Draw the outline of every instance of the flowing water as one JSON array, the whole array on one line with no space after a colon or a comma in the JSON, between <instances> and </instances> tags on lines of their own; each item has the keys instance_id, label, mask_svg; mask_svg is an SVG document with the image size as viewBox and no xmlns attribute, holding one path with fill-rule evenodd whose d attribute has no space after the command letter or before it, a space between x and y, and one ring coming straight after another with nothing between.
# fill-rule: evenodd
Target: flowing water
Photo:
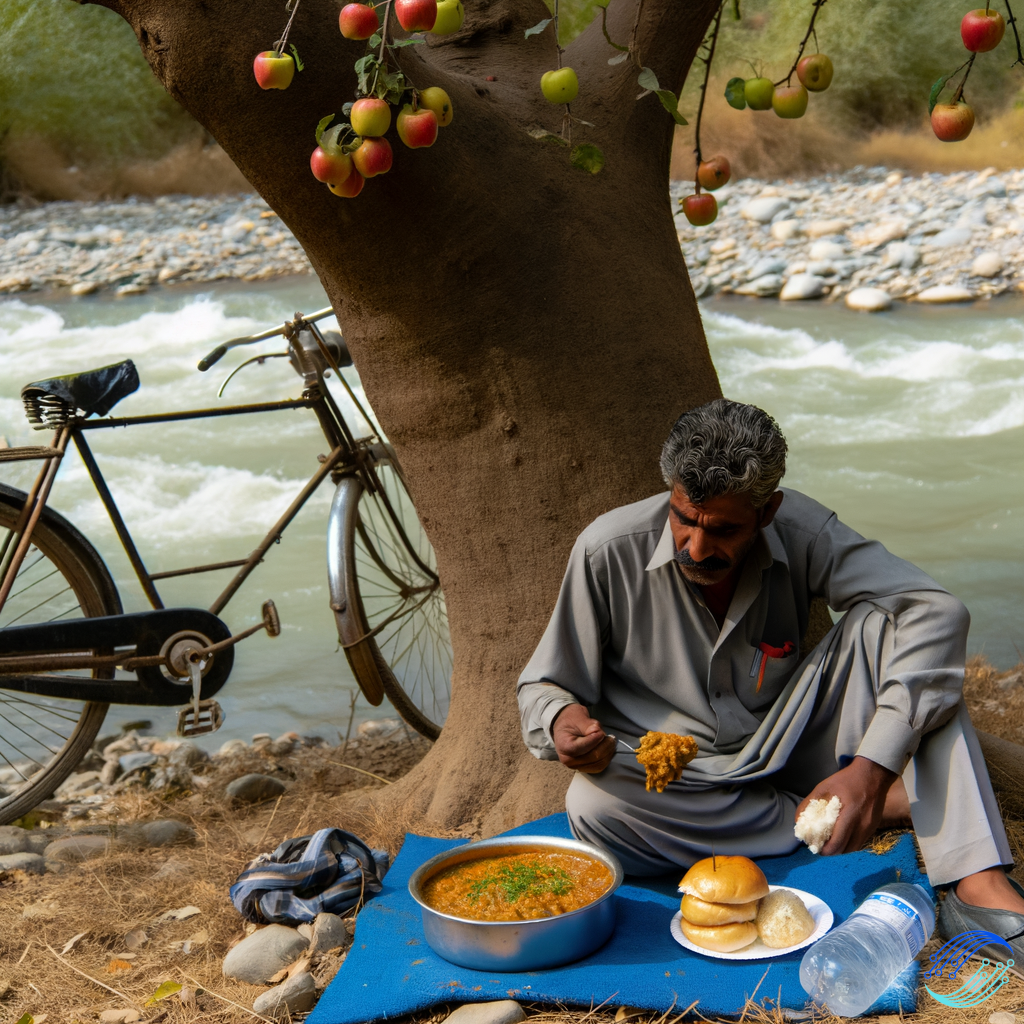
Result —
<instances>
[{"instance_id":1,"label":"flowing water","mask_svg":"<svg viewBox=\"0 0 1024 1024\"><path fill-rule=\"evenodd\" d=\"M973 615L970 646L1003 667L1014 663L1024 642L1024 475L1024 299L938 310L910 306L879 316L856 315L830 305L715 299L702 307L712 352L726 395L762 405L781 422L792 448L787 484L813 494L853 527L921 566L965 601ZM289 412L90 433L89 440L151 571L245 557L311 474L326 445L311 413ZM143 387L116 407L121 415L215 405L217 387L241 357L234 353L206 375L195 371L195 361L217 343L328 304L316 282L297 279L252 287L227 283L196 292L168 291L122 300L5 299L0 304L0 431L11 444L40 442L25 423L18 391L27 381L133 358ZM284 626L280 639L257 635L240 646L231 680L219 696L228 720L209 747L228 737L294 729L333 738L347 729L354 686L327 605L324 553L325 519L331 496L329 485L315 495L224 614L233 631L255 623L263 598L274 597ZM76 455L62 468L51 502L96 544L112 568L128 610L146 605L90 482ZM301 383L284 359L248 368L232 381L224 398L233 404L298 396ZM167 604L208 605L223 584L223 574L165 581L161 586ZM159 709L114 708L111 723L145 717L161 732L172 731L173 713ZM2 479L24 488L32 469L8 463ZM357 700L355 722L386 713Z\"/></svg>"}]
</instances>

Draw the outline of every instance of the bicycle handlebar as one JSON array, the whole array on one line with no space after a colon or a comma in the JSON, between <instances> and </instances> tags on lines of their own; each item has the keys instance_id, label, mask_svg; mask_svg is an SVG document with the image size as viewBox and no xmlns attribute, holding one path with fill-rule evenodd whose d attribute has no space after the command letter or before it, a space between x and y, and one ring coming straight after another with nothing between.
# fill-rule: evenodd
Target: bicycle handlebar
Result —
<instances>
[{"instance_id":1,"label":"bicycle handlebar","mask_svg":"<svg viewBox=\"0 0 1024 1024\"><path fill-rule=\"evenodd\" d=\"M258 342L273 337L282 335L295 321L292 321L253 335L232 339L216 347L199 361L197 366L200 371L204 372L217 363L230 349ZM300 318L304 322L315 322L334 313L333 307L326 307L316 312Z\"/></svg>"}]
</instances>

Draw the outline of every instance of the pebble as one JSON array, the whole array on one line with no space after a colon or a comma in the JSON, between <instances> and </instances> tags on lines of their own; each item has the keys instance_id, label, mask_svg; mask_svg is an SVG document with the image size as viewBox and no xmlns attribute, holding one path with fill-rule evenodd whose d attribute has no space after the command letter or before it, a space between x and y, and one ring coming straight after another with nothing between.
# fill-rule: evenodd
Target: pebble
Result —
<instances>
[{"instance_id":1,"label":"pebble","mask_svg":"<svg viewBox=\"0 0 1024 1024\"><path fill-rule=\"evenodd\" d=\"M253 803L278 797L286 791L286 786L281 780L274 777L256 773L251 773L235 779L227 785L226 792L227 796L242 803Z\"/></svg>"},{"instance_id":2,"label":"pebble","mask_svg":"<svg viewBox=\"0 0 1024 1024\"><path fill-rule=\"evenodd\" d=\"M783 286L783 277L777 273L768 273L733 289L736 294L766 297L779 294Z\"/></svg>"},{"instance_id":3,"label":"pebble","mask_svg":"<svg viewBox=\"0 0 1024 1024\"><path fill-rule=\"evenodd\" d=\"M808 254L811 260L826 261L842 260L846 254L846 250L845 246L835 242L823 240L818 240L810 246Z\"/></svg>"},{"instance_id":4,"label":"pebble","mask_svg":"<svg viewBox=\"0 0 1024 1024\"><path fill-rule=\"evenodd\" d=\"M155 765L157 762L157 756L147 751L137 751L120 756L118 762L124 775Z\"/></svg>"},{"instance_id":5,"label":"pebble","mask_svg":"<svg viewBox=\"0 0 1024 1024\"><path fill-rule=\"evenodd\" d=\"M103 1011L99 1014L99 1020L108 1024L133 1024L141 1019L141 1015L140 1011L130 1008L123 1009L111 1009Z\"/></svg>"},{"instance_id":6,"label":"pebble","mask_svg":"<svg viewBox=\"0 0 1024 1024\"><path fill-rule=\"evenodd\" d=\"M970 242L972 237L972 232L970 228L961 226L955 226L938 231L930 240L930 244L935 247L956 247L963 246Z\"/></svg>"},{"instance_id":7,"label":"pebble","mask_svg":"<svg viewBox=\"0 0 1024 1024\"><path fill-rule=\"evenodd\" d=\"M315 981L308 972L300 971L281 984L261 994L254 1002L253 1009L255 1013L277 1019L286 1019L292 1014L310 1011L316 1003Z\"/></svg>"},{"instance_id":8,"label":"pebble","mask_svg":"<svg viewBox=\"0 0 1024 1024\"><path fill-rule=\"evenodd\" d=\"M971 274L978 277L991 278L999 274L1003 269L1005 262L1003 258L999 253L991 252L984 252L975 257L971 266Z\"/></svg>"},{"instance_id":9,"label":"pebble","mask_svg":"<svg viewBox=\"0 0 1024 1024\"><path fill-rule=\"evenodd\" d=\"M372 720L361 723L357 729L358 736L366 738L385 738L398 732L402 727L402 721L393 717L379 720Z\"/></svg>"},{"instance_id":10,"label":"pebble","mask_svg":"<svg viewBox=\"0 0 1024 1024\"><path fill-rule=\"evenodd\" d=\"M293 963L307 948L307 940L294 929L278 924L272 924L255 932L241 941L228 952L222 967L224 976L253 984L265 984L279 971Z\"/></svg>"},{"instance_id":11,"label":"pebble","mask_svg":"<svg viewBox=\"0 0 1024 1024\"><path fill-rule=\"evenodd\" d=\"M337 915L329 913L320 913L314 918L309 951L310 955L321 953L340 947L346 943L349 936L343 919Z\"/></svg>"},{"instance_id":12,"label":"pebble","mask_svg":"<svg viewBox=\"0 0 1024 1024\"><path fill-rule=\"evenodd\" d=\"M46 860L67 863L78 863L103 856L109 848L111 842L106 837L95 835L77 835L59 839L47 846L45 852Z\"/></svg>"},{"instance_id":13,"label":"pebble","mask_svg":"<svg viewBox=\"0 0 1024 1024\"><path fill-rule=\"evenodd\" d=\"M846 294L845 303L847 307L854 310L870 312L878 312L890 309L892 305L892 298L884 289L869 287L855 288Z\"/></svg>"},{"instance_id":14,"label":"pebble","mask_svg":"<svg viewBox=\"0 0 1024 1024\"><path fill-rule=\"evenodd\" d=\"M1016 1015L1008 1011L996 1011L989 1015L988 1020L989 1024L1016 1024Z\"/></svg>"},{"instance_id":15,"label":"pebble","mask_svg":"<svg viewBox=\"0 0 1024 1024\"><path fill-rule=\"evenodd\" d=\"M16 826L0 826L0 856L23 853L29 849L28 837L29 833L25 830Z\"/></svg>"},{"instance_id":16,"label":"pebble","mask_svg":"<svg viewBox=\"0 0 1024 1024\"><path fill-rule=\"evenodd\" d=\"M787 199L780 197L767 197L752 200L740 209L740 217L760 223L768 223L781 212L788 209L790 204Z\"/></svg>"},{"instance_id":17,"label":"pebble","mask_svg":"<svg viewBox=\"0 0 1024 1024\"><path fill-rule=\"evenodd\" d=\"M465 1004L459 1007L445 1018L444 1024L518 1024L526 1019L525 1011L517 1001L509 999L497 1001Z\"/></svg>"},{"instance_id":18,"label":"pebble","mask_svg":"<svg viewBox=\"0 0 1024 1024\"><path fill-rule=\"evenodd\" d=\"M812 221L804 225L803 231L808 237L815 238L831 235L838 235L842 233L850 226L848 221L844 220L832 219L828 220Z\"/></svg>"},{"instance_id":19,"label":"pebble","mask_svg":"<svg viewBox=\"0 0 1024 1024\"><path fill-rule=\"evenodd\" d=\"M920 251L918 247L906 242L894 241L886 247L881 266L887 268L896 266L905 271L912 271L920 259Z\"/></svg>"},{"instance_id":20,"label":"pebble","mask_svg":"<svg viewBox=\"0 0 1024 1024\"><path fill-rule=\"evenodd\" d=\"M128 826L122 830L118 838L119 845L150 848L190 844L195 841L196 834L191 827L180 821L166 819Z\"/></svg>"},{"instance_id":21,"label":"pebble","mask_svg":"<svg viewBox=\"0 0 1024 1024\"><path fill-rule=\"evenodd\" d=\"M824 293L825 282L822 278L810 273L797 273L790 277L786 282L779 295L780 300L802 300L818 298Z\"/></svg>"},{"instance_id":22,"label":"pebble","mask_svg":"<svg viewBox=\"0 0 1024 1024\"><path fill-rule=\"evenodd\" d=\"M800 233L800 224L799 220L793 219L785 219L773 222L770 229L773 239L783 242L788 241Z\"/></svg>"},{"instance_id":23,"label":"pebble","mask_svg":"<svg viewBox=\"0 0 1024 1024\"><path fill-rule=\"evenodd\" d=\"M969 289L953 285L937 285L925 289L915 296L916 301L935 304L966 301L970 301L975 297Z\"/></svg>"},{"instance_id":24,"label":"pebble","mask_svg":"<svg viewBox=\"0 0 1024 1024\"><path fill-rule=\"evenodd\" d=\"M104 766L100 773L100 780L102 785L110 786L119 778L122 773L122 767L117 759L105 762Z\"/></svg>"},{"instance_id":25,"label":"pebble","mask_svg":"<svg viewBox=\"0 0 1024 1024\"><path fill-rule=\"evenodd\" d=\"M25 852L19 852L0 856L0 872L13 871L21 871L31 874L44 874L46 869L44 858L39 853Z\"/></svg>"},{"instance_id":26,"label":"pebble","mask_svg":"<svg viewBox=\"0 0 1024 1024\"><path fill-rule=\"evenodd\" d=\"M249 749L248 745L242 739L231 739L222 744L219 749L218 754L223 757L227 757L236 756L247 753Z\"/></svg>"}]
</instances>

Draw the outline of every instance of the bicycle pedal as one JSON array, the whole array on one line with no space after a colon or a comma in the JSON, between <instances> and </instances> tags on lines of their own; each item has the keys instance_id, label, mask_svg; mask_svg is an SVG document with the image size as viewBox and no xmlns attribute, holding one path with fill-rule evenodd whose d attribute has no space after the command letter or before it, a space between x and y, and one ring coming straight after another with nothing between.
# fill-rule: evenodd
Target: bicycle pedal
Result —
<instances>
[{"instance_id":1,"label":"bicycle pedal","mask_svg":"<svg viewBox=\"0 0 1024 1024\"><path fill-rule=\"evenodd\" d=\"M224 719L224 711L216 700L210 699L198 702L198 717L196 714L195 705L191 704L179 710L177 722L176 735L183 737L189 737L216 732L222 726Z\"/></svg>"}]
</instances>

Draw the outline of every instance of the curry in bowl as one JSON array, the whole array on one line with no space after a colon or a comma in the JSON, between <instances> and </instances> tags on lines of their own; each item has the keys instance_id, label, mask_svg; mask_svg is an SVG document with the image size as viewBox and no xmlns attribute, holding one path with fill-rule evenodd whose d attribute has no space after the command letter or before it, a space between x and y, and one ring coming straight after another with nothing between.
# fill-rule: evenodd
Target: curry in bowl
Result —
<instances>
[{"instance_id":1,"label":"curry in bowl","mask_svg":"<svg viewBox=\"0 0 1024 1024\"><path fill-rule=\"evenodd\" d=\"M555 850L540 850L504 854L464 861L445 867L422 883L422 902L440 913L466 919L482 921L511 921L550 918L578 910L592 903L608 891L613 882L613 874L606 865L586 855Z\"/></svg>"}]
</instances>

